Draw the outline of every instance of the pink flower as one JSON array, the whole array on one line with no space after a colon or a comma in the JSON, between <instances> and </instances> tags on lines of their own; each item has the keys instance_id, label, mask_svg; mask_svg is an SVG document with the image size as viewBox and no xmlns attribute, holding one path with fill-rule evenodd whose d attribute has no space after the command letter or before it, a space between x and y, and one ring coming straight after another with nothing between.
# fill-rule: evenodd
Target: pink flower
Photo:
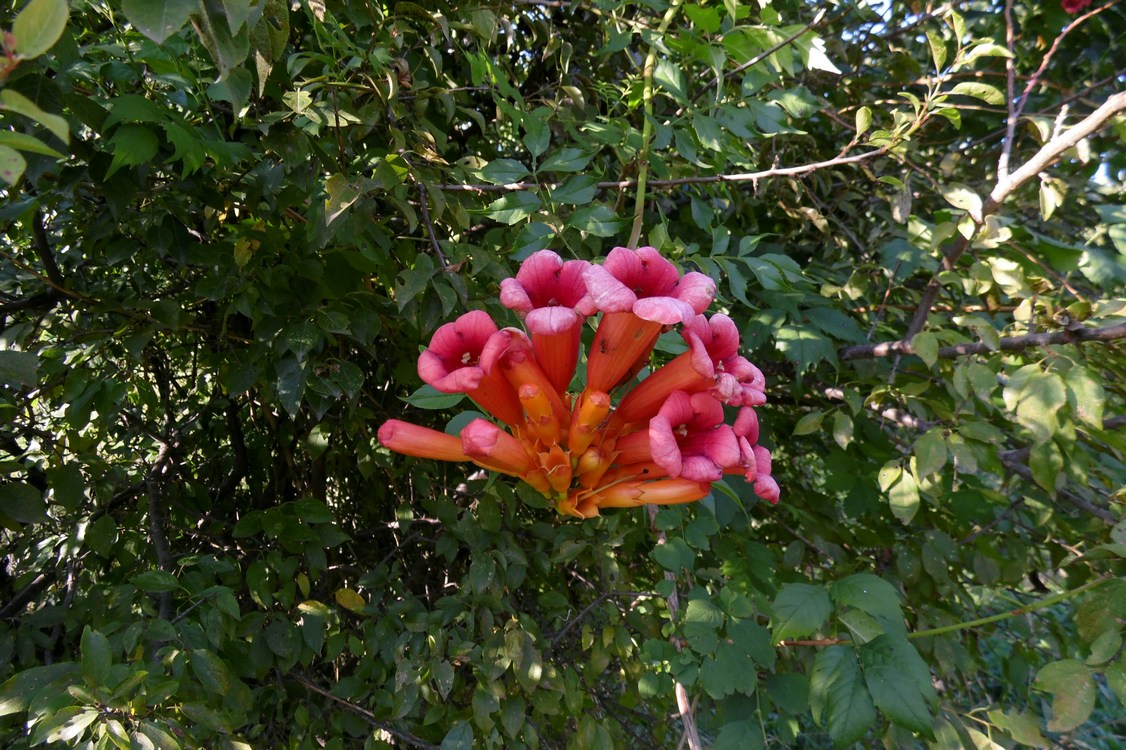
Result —
<instances>
[{"instance_id":1,"label":"pink flower","mask_svg":"<svg viewBox=\"0 0 1126 750\"><path fill-rule=\"evenodd\" d=\"M723 406L707 393L686 394L677 390L671 394L649 425L648 434L653 461L667 472L670 477L680 477L699 482L710 482L720 480L726 467L739 464L741 457L738 442L731 426L724 424Z\"/></svg>"},{"instance_id":2,"label":"pink flower","mask_svg":"<svg viewBox=\"0 0 1126 750\"><path fill-rule=\"evenodd\" d=\"M1091 4L1091 0L1061 0L1061 6L1064 11L1072 15L1077 14L1087 7Z\"/></svg>"},{"instance_id":3,"label":"pink flower","mask_svg":"<svg viewBox=\"0 0 1126 750\"><path fill-rule=\"evenodd\" d=\"M620 247L611 250L602 266L591 265L583 273L591 297L598 310L605 313L618 312L632 312L641 319L667 325L689 322L695 315L703 312L714 298L716 287L712 278L697 272L691 272L681 277L675 266L652 247L643 247L635 251Z\"/></svg>"},{"instance_id":4,"label":"pink flower","mask_svg":"<svg viewBox=\"0 0 1126 750\"><path fill-rule=\"evenodd\" d=\"M523 317L530 333L536 357L557 393L565 393L573 377L578 360L583 320L597 311L587 291L583 273L591 264L581 260L564 261L553 251L541 250L526 258L515 278L504 279L501 283L500 301L507 307L516 311Z\"/></svg>"},{"instance_id":5,"label":"pink flower","mask_svg":"<svg viewBox=\"0 0 1126 750\"><path fill-rule=\"evenodd\" d=\"M685 325L682 334L691 348L654 371L622 399L614 419L622 424L652 419L671 392L679 390L690 394L711 388L718 389L718 377L732 378L728 373L723 372L723 362L736 356L739 343L739 333L734 323L727 315L715 314L710 320L701 314ZM739 390L733 378L731 384L723 382L733 394Z\"/></svg>"},{"instance_id":6,"label":"pink flower","mask_svg":"<svg viewBox=\"0 0 1126 750\"><path fill-rule=\"evenodd\" d=\"M757 495L773 504L777 504L780 498L780 488L771 475L771 457L769 452L763 447L756 445L754 450L757 466L757 474L754 483L754 490Z\"/></svg>"},{"instance_id":7,"label":"pink flower","mask_svg":"<svg viewBox=\"0 0 1126 750\"><path fill-rule=\"evenodd\" d=\"M581 324L586 317L595 313L596 309L588 293L583 276L584 272L591 264L582 260L563 261L554 251L540 250L525 259L515 278L504 279L501 283L500 301L505 306L521 314L532 334L557 334Z\"/></svg>"},{"instance_id":8,"label":"pink flower","mask_svg":"<svg viewBox=\"0 0 1126 750\"><path fill-rule=\"evenodd\" d=\"M470 311L453 322L441 326L435 333L428 348L420 355L417 366L420 379L440 391L447 393L466 393L484 409L508 424L514 424L523 420L523 410L516 392L500 372L494 372L494 366L509 344L509 339L499 332L489 315L482 311Z\"/></svg>"}]
</instances>

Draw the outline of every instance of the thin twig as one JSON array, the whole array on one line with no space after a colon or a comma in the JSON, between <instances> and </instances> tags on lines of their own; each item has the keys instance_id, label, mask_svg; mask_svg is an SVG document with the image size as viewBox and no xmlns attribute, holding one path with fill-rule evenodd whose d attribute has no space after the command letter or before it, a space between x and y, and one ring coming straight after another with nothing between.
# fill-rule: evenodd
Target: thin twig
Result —
<instances>
[{"instance_id":1,"label":"thin twig","mask_svg":"<svg viewBox=\"0 0 1126 750\"><path fill-rule=\"evenodd\" d=\"M777 167L755 172L696 176L679 178L647 180L647 187L675 187L686 185L752 182L771 177L801 175L827 168L858 163L886 154L891 149L889 145L851 156L837 157L824 161L789 167ZM554 183L543 184L535 182L516 182L503 184L440 184L432 186L442 190L486 193L493 192L513 192L557 187ZM634 180L607 181L599 182L594 186L599 190L620 190L638 187L638 181Z\"/></svg>"},{"instance_id":2,"label":"thin twig","mask_svg":"<svg viewBox=\"0 0 1126 750\"><path fill-rule=\"evenodd\" d=\"M291 677L313 692L338 703L351 712L365 719L370 724L388 733L397 739L424 750L440 750L439 746L428 742L410 733L396 729L390 725L377 719L373 713L362 707L336 695L312 682L299 674L291 672L287 676Z\"/></svg>"},{"instance_id":3,"label":"thin twig","mask_svg":"<svg viewBox=\"0 0 1126 750\"><path fill-rule=\"evenodd\" d=\"M447 269L448 263L440 247L430 215L428 192L424 183L420 179L417 183L419 188L420 196L420 205L423 221L427 229L432 248L434 253L439 260L442 267Z\"/></svg>"},{"instance_id":4,"label":"thin twig","mask_svg":"<svg viewBox=\"0 0 1126 750\"><path fill-rule=\"evenodd\" d=\"M1112 0L1102 6L1077 17L1067 24L1055 38L1047 53L1043 57L1038 68L1029 79L1019 99L1016 103L1016 107L1012 117L1014 129L1015 122L1021 115L1032 90L1036 85L1065 37L1086 20L1116 5L1120 0ZM1011 141L1013 134L1012 130L1008 130L1007 140ZM1011 89L1009 94L1010 102L1013 95ZM1013 47L1010 45L1010 53Z\"/></svg>"},{"instance_id":5,"label":"thin twig","mask_svg":"<svg viewBox=\"0 0 1126 750\"><path fill-rule=\"evenodd\" d=\"M1126 322L1099 328L1070 328L1050 333L1030 334L1001 338L996 346L985 342L974 342L941 347L938 351L938 359L954 359L966 355L987 353L993 351L1018 351L1031 347L1092 342L1103 342L1126 338ZM880 358L901 354L915 354L910 338L873 345L856 345L843 348L837 353L841 360Z\"/></svg>"},{"instance_id":6,"label":"thin twig","mask_svg":"<svg viewBox=\"0 0 1126 750\"><path fill-rule=\"evenodd\" d=\"M696 724L693 710L685 686L678 680L674 678L674 692L681 720L684 727L684 737L688 743L690 750L702 750L703 747ZM676 574L672 571L665 571L665 579L673 583L672 590L666 600L669 608L670 620L675 624L679 613L679 597L676 580ZM650 504L647 508L651 526L655 531L658 507ZM658 546L667 543L667 534L662 530L657 530ZM682 648L680 643L674 640L674 644L678 651Z\"/></svg>"},{"instance_id":7,"label":"thin twig","mask_svg":"<svg viewBox=\"0 0 1126 750\"><path fill-rule=\"evenodd\" d=\"M1005 0L1004 16L1006 31L1006 47L1009 53L1006 59L1006 80L1007 94L1006 101L1008 112L1006 123L1006 133L1002 143L1001 155L998 162L997 173L998 179L1003 179L1008 176L1009 165L1019 110L1015 98L1015 65L1014 42L1014 28L1012 14L1013 0Z\"/></svg>"},{"instance_id":8,"label":"thin twig","mask_svg":"<svg viewBox=\"0 0 1126 750\"><path fill-rule=\"evenodd\" d=\"M636 248L640 239L646 196L646 183L648 176L650 142L652 137L653 97L653 75L656 62L657 44L655 39L650 45L642 72L643 86L642 97L643 101L641 147L638 157L638 172L633 223L627 247ZM679 9L682 0L673 0L664 15L656 32L658 38L664 35Z\"/></svg>"}]
</instances>

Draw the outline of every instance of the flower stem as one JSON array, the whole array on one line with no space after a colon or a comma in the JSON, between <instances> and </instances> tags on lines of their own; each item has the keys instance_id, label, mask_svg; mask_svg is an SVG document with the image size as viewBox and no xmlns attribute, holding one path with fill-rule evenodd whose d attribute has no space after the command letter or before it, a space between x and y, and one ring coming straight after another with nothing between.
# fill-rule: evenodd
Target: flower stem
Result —
<instances>
[{"instance_id":1,"label":"flower stem","mask_svg":"<svg viewBox=\"0 0 1126 750\"><path fill-rule=\"evenodd\" d=\"M1059 603L1092 589L1114 577L1108 575L1093 580L1074 589L1050 596L1011 610L987 617L926 630L912 632L908 634L909 640L955 632L1001 621L1008 618L1021 615Z\"/></svg>"},{"instance_id":2,"label":"flower stem","mask_svg":"<svg viewBox=\"0 0 1126 750\"><path fill-rule=\"evenodd\" d=\"M649 147L652 136L653 94L653 73L656 61L656 45L655 40L650 45L643 69L643 111L642 142L639 161L633 225L627 247L635 250L639 244L644 211L649 162ZM655 33L658 38L664 35L679 9L683 0L673 0L663 17Z\"/></svg>"}]
</instances>

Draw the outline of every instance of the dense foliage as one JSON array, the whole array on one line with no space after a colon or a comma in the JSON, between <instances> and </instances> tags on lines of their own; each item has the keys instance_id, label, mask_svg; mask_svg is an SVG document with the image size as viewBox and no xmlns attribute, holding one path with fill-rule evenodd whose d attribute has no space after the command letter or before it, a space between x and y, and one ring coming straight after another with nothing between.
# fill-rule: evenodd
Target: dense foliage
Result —
<instances>
[{"instance_id":1,"label":"dense foliage","mask_svg":"<svg viewBox=\"0 0 1126 750\"><path fill-rule=\"evenodd\" d=\"M110 748L689 747L1116 747L1126 739L1126 493L1126 93L1119 93L1126 9L1115 4L976 2L954 4L519 0L474 4L299 0L8 0L0 69L0 615L0 745ZM598 261L616 246L651 245L684 270L708 274L768 387L759 418L783 498L772 507L736 476L693 505L609 511L588 521L559 515L531 488L468 466L403 458L378 444L376 427L394 417L457 433L471 403L422 387L414 363L438 326L473 308L516 326L498 287L533 250ZM672 333L659 341L654 365L682 350Z\"/></svg>"}]
</instances>

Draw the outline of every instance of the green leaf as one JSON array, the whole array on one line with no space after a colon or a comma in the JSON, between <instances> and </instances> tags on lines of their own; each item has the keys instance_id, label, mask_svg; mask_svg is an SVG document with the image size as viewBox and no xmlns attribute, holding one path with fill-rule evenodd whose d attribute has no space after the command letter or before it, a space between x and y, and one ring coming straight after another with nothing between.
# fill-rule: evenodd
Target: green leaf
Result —
<instances>
[{"instance_id":1,"label":"green leaf","mask_svg":"<svg viewBox=\"0 0 1126 750\"><path fill-rule=\"evenodd\" d=\"M590 203L597 193L598 179L590 175L575 175L560 186L550 192L550 198L552 202L558 203L580 205Z\"/></svg>"},{"instance_id":2,"label":"green leaf","mask_svg":"<svg viewBox=\"0 0 1126 750\"><path fill-rule=\"evenodd\" d=\"M1098 429L1102 428L1104 410L1106 399L1105 389L1099 379L1087 368L1080 366L1073 366L1063 378L1067 387L1068 401L1075 416L1087 424Z\"/></svg>"},{"instance_id":3,"label":"green leaf","mask_svg":"<svg viewBox=\"0 0 1126 750\"><path fill-rule=\"evenodd\" d=\"M692 569L696 555L683 539L679 537L672 537L664 544L654 547L649 556L664 569L678 573L684 569Z\"/></svg>"},{"instance_id":4,"label":"green leaf","mask_svg":"<svg viewBox=\"0 0 1126 750\"><path fill-rule=\"evenodd\" d=\"M25 59L35 58L49 50L61 36L67 22L68 8L65 0L31 0L16 16L12 24L11 32L15 39L15 48L20 58Z\"/></svg>"},{"instance_id":5,"label":"green leaf","mask_svg":"<svg viewBox=\"0 0 1126 750\"><path fill-rule=\"evenodd\" d=\"M678 65L662 55L658 61L653 71L653 82L659 87L670 94L678 103L684 104L688 103L684 73Z\"/></svg>"},{"instance_id":6,"label":"green leaf","mask_svg":"<svg viewBox=\"0 0 1126 750\"><path fill-rule=\"evenodd\" d=\"M1032 373L1018 393L1019 402L1016 408L1017 420L1032 433L1036 443L1047 442L1059 429L1059 410L1067 403L1067 395L1063 381L1057 374L1048 372ZM1010 387L1014 384L1011 378Z\"/></svg>"},{"instance_id":7,"label":"green leaf","mask_svg":"<svg viewBox=\"0 0 1126 750\"><path fill-rule=\"evenodd\" d=\"M56 682L64 680L69 681L80 673L80 666L74 662L61 662L51 665L29 668L18 672L0 686L0 717L25 711L36 695Z\"/></svg>"},{"instance_id":8,"label":"green leaf","mask_svg":"<svg viewBox=\"0 0 1126 750\"><path fill-rule=\"evenodd\" d=\"M179 589L179 584L175 576L163 570L153 569L135 576L131 579L134 585L144 591L151 593L169 592Z\"/></svg>"},{"instance_id":9,"label":"green leaf","mask_svg":"<svg viewBox=\"0 0 1126 750\"><path fill-rule=\"evenodd\" d=\"M1004 94L997 88L991 85L977 82L960 82L948 93L952 95L958 95L967 96L979 99L991 105L1003 105L1005 101Z\"/></svg>"},{"instance_id":10,"label":"green leaf","mask_svg":"<svg viewBox=\"0 0 1126 750\"><path fill-rule=\"evenodd\" d=\"M38 377L39 357L35 353L9 350L1 350L0 355L0 384L17 388L25 386L32 386L38 384Z\"/></svg>"},{"instance_id":11,"label":"green leaf","mask_svg":"<svg viewBox=\"0 0 1126 750\"><path fill-rule=\"evenodd\" d=\"M820 427L825 415L824 411L816 410L805 415L799 419L795 426L792 434L796 436L811 434L817 431Z\"/></svg>"},{"instance_id":12,"label":"green leaf","mask_svg":"<svg viewBox=\"0 0 1126 750\"><path fill-rule=\"evenodd\" d=\"M1034 481L1050 493L1054 494L1057 489L1057 483L1064 466L1064 457L1059 448L1052 440L1035 444L1031 447L1029 462Z\"/></svg>"},{"instance_id":13,"label":"green leaf","mask_svg":"<svg viewBox=\"0 0 1126 750\"><path fill-rule=\"evenodd\" d=\"M556 151L546 158L537 171L538 173L549 172L578 172L586 168L593 156L578 147L566 147Z\"/></svg>"},{"instance_id":14,"label":"green leaf","mask_svg":"<svg viewBox=\"0 0 1126 750\"><path fill-rule=\"evenodd\" d=\"M82 673L86 684L92 689L104 687L112 665L112 656L108 640L103 634L87 625L84 629L81 638L80 648Z\"/></svg>"},{"instance_id":15,"label":"green leaf","mask_svg":"<svg viewBox=\"0 0 1126 750\"><path fill-rule=\"evenodd\" d=\"M970 217L976 220L981 220L983 206L981 198L975 191L964 185L954 183L943 188L943 196L952 206L966 211Z\"/></svg>"},{"instance_id":16,"label":"green leaf","mask_svg":"<svg viewBox=\"0 0 1126 750\"><path fill-rule=\"evenodd\" d=\"M233 70L243 63L250 51L249 32L245 25L239 27L237 32L233 33L225 3L218 0L200 0L201 12L198 16L197 30L201 41L220 70L221 78L225 78Z\"/></svg>"},{"instance_id":17,"label":"green leaf","mask_svg":"<svg viewBox=\"0 0 1126 750\"><path fill-rule=\"evenodd\" d=\"M851 634L853 642L860 644L865 644L884 634L885 630L876 619L867 613L856 609L851 609L840 614L837 619Z\"/></svg>"},{"instance_id":18,"label":"green leaf","mask_svg":"<svg viewBox=\"0 0 1126 750\"><path fill-rule=\"evenodd\" d=\"M933 368L938 360L938 341L935 335L929 332L920 332L913 337L911 341L912 352L921 358L928 368Z\"/></svg>"},{"instance_id":19,"label":"green leaf","mask_svg":"<svg viewBox=\"0 0 1126 750\"><path fill-rule=\"evenodd\" d=\"M153 131L148 126L131 124L118 127L110 141L115 155L104 178L109 178L123 166L134 166L151 161L156 155L160 143Z\"/></svg>"},{"instance_id":20,"label":"green leaf","mask_svg":"<svg viewBox=\"0 0 1126 750\"><path fill-rule=\"evenodd\" d=\"M841 410L837 410L833 415L832 428L832 435L834 440L841 449L845 450L852 441L853 433L853 422L850 416Z\"/></svg>"},{"instance_id":21,"label":"green leaf","mask_svg":"<svg viewBox=\"0 0 1126 750\"><path fill-rule=\"evenodd\" d=\"M0 145L11 149L60 158L64 158L63 154L48 146L37 138L26 134L13 131L0 130Z\"/></svg>"},{"instance_id":22,"label":"green leaf","mask_svg":"<svg viewBox=\"0 0 1126 750\"><path fill-rule=\"evenodd\" d=\"M512 159L498 159L491 162L481 170L481 177L491 183L501 185L519 182L530 174L530 170L522 163Z\"/></svg>"},{"instance_id":23,"label":"green leaf","mask_svg":"<svg viewBox=\"0 0 1126 750\"><path fill-rule=\"evenodd\" d=\"M190 652L190 665L193 673L205 690L214 695L226 695L230 685L230 677L229 670L225 662L213 652L206 649L195 649Z\"/></svg>"},{"instance_id":24,"label":"green leaf","mask_svg":"<svg viewBox=\"0 0 1126 750\"><path fill-rule=\"evenodd\" d=\"M870 128L872 121L872 113L870 108L866 106L859 107L854 115L856 132L858 138L864 134Z\"/></svg>"},{"instance_id":25,"label":"green leaf","mask_svg":"<svg viewBox=\"0 0 1126 750\"><path fill-rule=\"evenodd\" d=\"M1004 712L997 710L988 711L988 718L997 726L1011 735L1014 740L1024 746L1039 748L1046 748L1050 746L1048 742L1041 733L1039 719L1030 711L1018 712L1014 711Z\"/></svg>"},{"instance_id":26,"label":"green leaf","mask_svg":"<svg viewBox=\"0 0 1126 750\"><path fill-rule=\"evenodd\" d=\"M917 439L914 448L916 459L916 469L920 477L925 477L938 472L945 466L947 459L947 447L942 428L932 428Z\"/></svg>"},{"instance_id":27,"label":"green leaf","mask_svg":"<svg viewBox=\"0 0 1126 750\"><path fill-rule=\"evenodd\" d=\"M0 145L0 179L12 186L16 185L26 169L26 160L15 150L7 146Z\"/></svg>"},{"instance_id":28,"label":"green leaf","mask_svg":"<svg viewBox=\"0 0 1126 750\"><path fill-rule=\"evenodd\" d=\"M895 723L933 740L931 707L938 704L930 673L910 642L903 635L883 635L860 647L865 680L876 707Z\"/></svg>"},{"instance_id":29,"label":"green leaf","mask_svg":"<svg viewBox=\"0 0 1126 750\"><path fill-rule=\"evenodd\" d=\"M610 237L616 235L620 230L622 223L611 207L601 203L595 205L584 207L575 211L567 221L567 226L598 237Z\"/></svg>"},{"instance_id":30,"label":"green leaf","mask_svg":"<svg viewBox=\"0 0 1126 750\"><path fill-rule=\"evenodd\" d=\"M903 471L898 482L888 491L890 507L894 516L904 524L910 523L917 512L920 502L917 484L910 471Z\"/></svg>"},{"instance_id":31,"label":"green leaf","mask_svg":"<svg viewBox=\"0 0 1126 750\"><path fill-rule=\"evenodd\" d=\"M133 26L143 34L158 44L163 43L167 38L181 29L188 21L189 17L200 9L199 0L123 0L122 9Z\"/></svg>"},{"instance_id":32,"label":"green leaf","mask_svg":"<svg viewBox=\"0 0 1126 750\"><path fill-rule=\"evenodd\" d=\"M462 393L443 393L429 385L423 385L408 397L401 398L405 402L422 409L437 410L447 409L459 404L466 395Z\"/></svg>"},{"instance_id":33,"label":"green leaf","mask_svg":"<svg viewBox=\"0 0 1126 750\"><path fill-rule=\"evenodd\" d=\"M821 361L836 362L836 352L831 339L809 326L800 326L786 325L778 329L775 333L777 347L790 361L794 362L799 376L816 363Z\"/></svg>"},{"instance_id":34,"label":"green leaf","mask_svg":"<svg viewBox=\"0 0 1126 750\"><path fill-rule=\"evenodd\" d=\"M857 656L852 647L837 645L820 650L814 660L810 681L810 703L814 720L821 726L827 726L834 743L839 746L849 745L860 740L874 723L876 715L871 697L865 685Z\"/></svg>"},{"instance_id":35,"label":"green leaf","mask_svg":"<svg viewBox=\"0 0 1126 750\"><path fill-rule=\"evenodd\" d=\"M0 516L5 516L17 522L27 524L35 524L46 520L46 504L43 498L43 493L35 487L25 482L13 482L0 485Z\"/></svg>"},{"instance_id":36,"label":"green leaf","mask_svg":"<svg viewBox=\"0 0 1126 750\"><path fill-rule=\"evenodd\" d=\"M926 33L930 49L936 72L941 72L945 64L947 57L947 50L945 42L941 34L933 30L928 30Z\"/></svg>"},{"instance_id":37,"label":"green leaf","mask_svg":"<svg viewBox=\"0 0 1126 750\"><path fill-rule=\"evenodd\" d=\"M538 195L530 191L516 191L495 200L486 208L486 213L490 218L507 225L513 225L526 219L543 205Z\"/></svg>"},{"instance_id":38,"label":"green leaf","mask_svg":"<svg viewBox=\"0 0 1126 750\"><path fill-rule=\"evenodd\" d=\"M832 600L840 606L853 607L873 616L880 618L885 627L889 626L899 631L906 630L898 592L893 585L871 573L858 573L835 582L830 587L829 592Z\"/></svg>"},{"instance_id":39,"label":"green leaf","mask_svg":"<svg viewBox=\"0 0 1126 750\"><path fill-rule=\"evenodd\" d=\"M452 726L443 739L440 746L440 750L472 750L474 746L474 733L471 725L465 721L458 721Z\"/></svg>"},{"instance_id":40,"label":"green leaf","mask_svg":"<svg viewBox=\"0 0 1126 750\"><path fill-rule=\"evenodd\" d=\"M1033 687L1053 694L1052 709L1052 718L1048 723L1048 730L1054 732L1068 732L1083 724L1089 717L1094 707L1097 695L1097 686L1092 678L1094 670L1090 667L1071 658L1047 664L1037 673Z\"/></svg>"},{"instance_id":41,"label":"green leaf","mask_svg":"<svg viewBox=\"0 0 1126 750\"><path fill-rule=\"evenodd\" d=\"M742 719L724 724L711 746L711 750L761 750L766 747L765 741L760 723L753 719Z\"/></svg>"},{"instance_id":42,"label":"green leaf","mask_svg":"<svg viewBox=\"0 0 1126 750\"><path fill-rule=\"evenodd\" d=\"M829 594L823 587L808 584L792 583L785 586L780 590L771 607L772 639L776 644L784 640L810 635L819 629L826 621L832 609Z\"/></svg>"},{"instance_id":43,"label":"green leaf","mask_svg":"<svg viewBox=\"0 0 1126 750\"><path fill-rule=\"evenodd\" d=\"M0 110L11 111L29 118L46 128L54 135L65 143L69 142L69 125L63 117L45 112L29 99L16 91L11 89L4 89L0 94Z\"/></svg>"}]
</instances>

